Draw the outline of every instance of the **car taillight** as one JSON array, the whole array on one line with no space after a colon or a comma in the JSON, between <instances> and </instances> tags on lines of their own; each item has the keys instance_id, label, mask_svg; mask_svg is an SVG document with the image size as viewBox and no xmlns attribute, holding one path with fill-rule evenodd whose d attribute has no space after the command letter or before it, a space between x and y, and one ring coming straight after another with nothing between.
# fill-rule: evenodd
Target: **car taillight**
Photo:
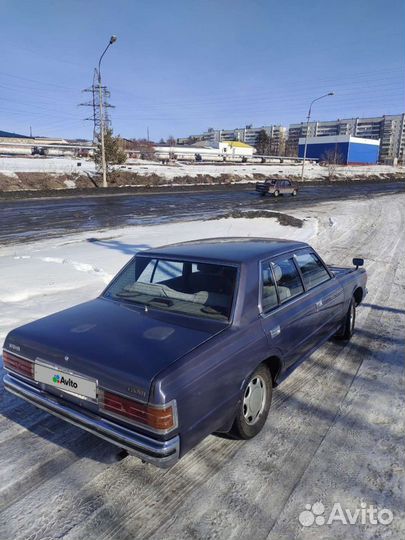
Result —
<instances>
[{"instance_id":1,"label":"car taillight","mask_svg":"<svg viewBox=\"0 0 405 540\"><path fill-rule=\"evenodd\" d=\"M3 351L3 362L5 368L29 378L34 379L34 363L17 356L6 351Z\"/></svg>"},{"instance_id":2,"label":"car taillight","mask_svg":"<svg viewBox=\"0 0 405 540\"><path fill-rule=\"evenodd\" d=\"M168 432L176 427L176 417L174 407L174 401L164 406L156 406L148 404L144 404L106 390L101 393L100 407L106 411L130 420L158 432Z\"/></svg>"}]
</instances>

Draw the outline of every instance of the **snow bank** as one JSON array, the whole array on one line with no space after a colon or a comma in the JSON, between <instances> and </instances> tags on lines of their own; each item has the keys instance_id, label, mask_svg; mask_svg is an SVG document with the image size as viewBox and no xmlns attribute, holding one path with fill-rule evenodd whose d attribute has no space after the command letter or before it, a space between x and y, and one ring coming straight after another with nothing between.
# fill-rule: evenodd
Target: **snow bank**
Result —
<instances>
[{"instance_id":1,"label":"snow bank","mask_svg":"<svg viewBox=\"0 0 405 540\"><path fill-rule=\"evenodd\" d=\"M26 157L2 157L0 160L0 174L4 174L6 175L11 172L15 173L20 172L59 173L68 173L79 172L83 170L90 172L94 172L95 170L94 162L82 159L62 158L27 157Z\"/></svg>"},{"instance_id":2,"label":"snow bank","mask_svg":"<svg viewBox=\"0 0 405 540\"><path fill-rule=\"evenodd\" d=\"M268 164L223 164L186 163L162 164L157 162L138 160L128 160L125 165L120 166L116 169L144 176L153 175L172 181L177 177L189 177L198 179L199 175L218 177L222 175L227 175L235 177L239 180L251 181L254 174L275 175L285 175L291 177L300 178L301 164L282 164L278 163ZM17 172L62 173L68 174L84 172L94 173L95 169L93 161L87 159L71 158L52 158L4 157L0 160L0 174L9 175ZM372 166L342 166L337 168L336 173L337 177L362 177L404 173L405 167L396 167L385 165L376 165ZM328 177L328 169L319 165L307 163L305 177L311 180ZM66 187L74 187L72 184Z\"/></svg>"}]
</instances>

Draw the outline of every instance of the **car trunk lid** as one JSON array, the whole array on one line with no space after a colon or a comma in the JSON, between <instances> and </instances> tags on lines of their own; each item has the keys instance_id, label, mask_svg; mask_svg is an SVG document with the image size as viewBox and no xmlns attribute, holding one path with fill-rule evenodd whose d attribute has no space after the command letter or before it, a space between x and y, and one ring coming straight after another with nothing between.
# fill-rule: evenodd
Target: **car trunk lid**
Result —
<instances>
[{"instance_id":1,"label":"car trunk lid","mask_svg":"<svg viewBox=\"0 0 405 540\"><path fill-rule=\"evenodd\" d=\"M11 332L5 342L5 348L14 353L36 361L56 366L60 369L83 375L97 380L99 385L144 401L148 398L152 381L160 371L226 327L224 323L206 320L197 320L153 310L148 311L101 298L94 300L32 322Z\"/></svg>"}]
</instances>

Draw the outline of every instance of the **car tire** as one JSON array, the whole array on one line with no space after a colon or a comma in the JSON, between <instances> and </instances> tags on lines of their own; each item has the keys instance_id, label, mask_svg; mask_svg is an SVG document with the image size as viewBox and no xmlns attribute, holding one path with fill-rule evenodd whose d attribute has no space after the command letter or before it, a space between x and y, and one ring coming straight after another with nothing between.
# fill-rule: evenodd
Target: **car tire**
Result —
<instances>
[{"instance_id":1,"label":"car tire","mask_svg":"<svg viewBox=\"0 0 405 540\"><path fill-rule=\"evenodd\" d=\"M293 190L291 195L294 196L298 195L297 194L297 190L295 189Z\"/></svg>"},{"instance_id":2,"label":"car tire","mask_svg":"<svg viewBox=\"0 0 405 540\"><path fill-rule=\"evenodd\" d=\"M348 311L343 322L340 330L336 336L340 340L349 341L353 335L355 326L356 312L356 303L354 298L352 298Z\"/></svg>"},{"instance_id":3,"label":"car tire","mask_svg":"<svg viewBox=\"0 0 405 540\"><path fill-rule=\"evenodd\" d=\"M278 197L280 194L281 193L277 190L275 190L274 193L274 197Z\"/></svg>"},{"instance_id":4,"label":"car tire","mask_svg":"<svg viewBox=\"0 0 405 540\"><path fill-rule=\"evenodd\" d=\"M244 386L243 391L236 416L230 433L236 438L246 440L255 437L262 429L266 421L271 404L273 384L271 374L265 365L261 364L249 378Z\"/></svg>"}]
</instances>

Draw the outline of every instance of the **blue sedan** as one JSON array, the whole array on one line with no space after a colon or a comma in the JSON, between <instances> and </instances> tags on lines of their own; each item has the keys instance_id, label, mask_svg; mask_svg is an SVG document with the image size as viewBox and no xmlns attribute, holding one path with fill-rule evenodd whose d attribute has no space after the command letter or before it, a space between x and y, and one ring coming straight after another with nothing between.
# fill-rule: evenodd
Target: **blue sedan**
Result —
<instances>
[{"instance_id":1,"label":"blue sedan","mask_svg":"<svg viewBox=\"0 0 405 540\"><path fill-rule=\"evenodd\" d=\"M30 323L10 332L4 345L5 388L28 402L92 433L159 467L169 467L208 435L215 432L229 432L236 438L251 439L262 429L269 412L274 386L293 364L309 355L331 337L349 340L354 332L356 309L365 296L367 278L362 259L355 259L353 268L329 267L308 244L284 240L255 238L217 238L183 243L140 252L126 265L98 298Z\"/></svg>"}]
</instances>

